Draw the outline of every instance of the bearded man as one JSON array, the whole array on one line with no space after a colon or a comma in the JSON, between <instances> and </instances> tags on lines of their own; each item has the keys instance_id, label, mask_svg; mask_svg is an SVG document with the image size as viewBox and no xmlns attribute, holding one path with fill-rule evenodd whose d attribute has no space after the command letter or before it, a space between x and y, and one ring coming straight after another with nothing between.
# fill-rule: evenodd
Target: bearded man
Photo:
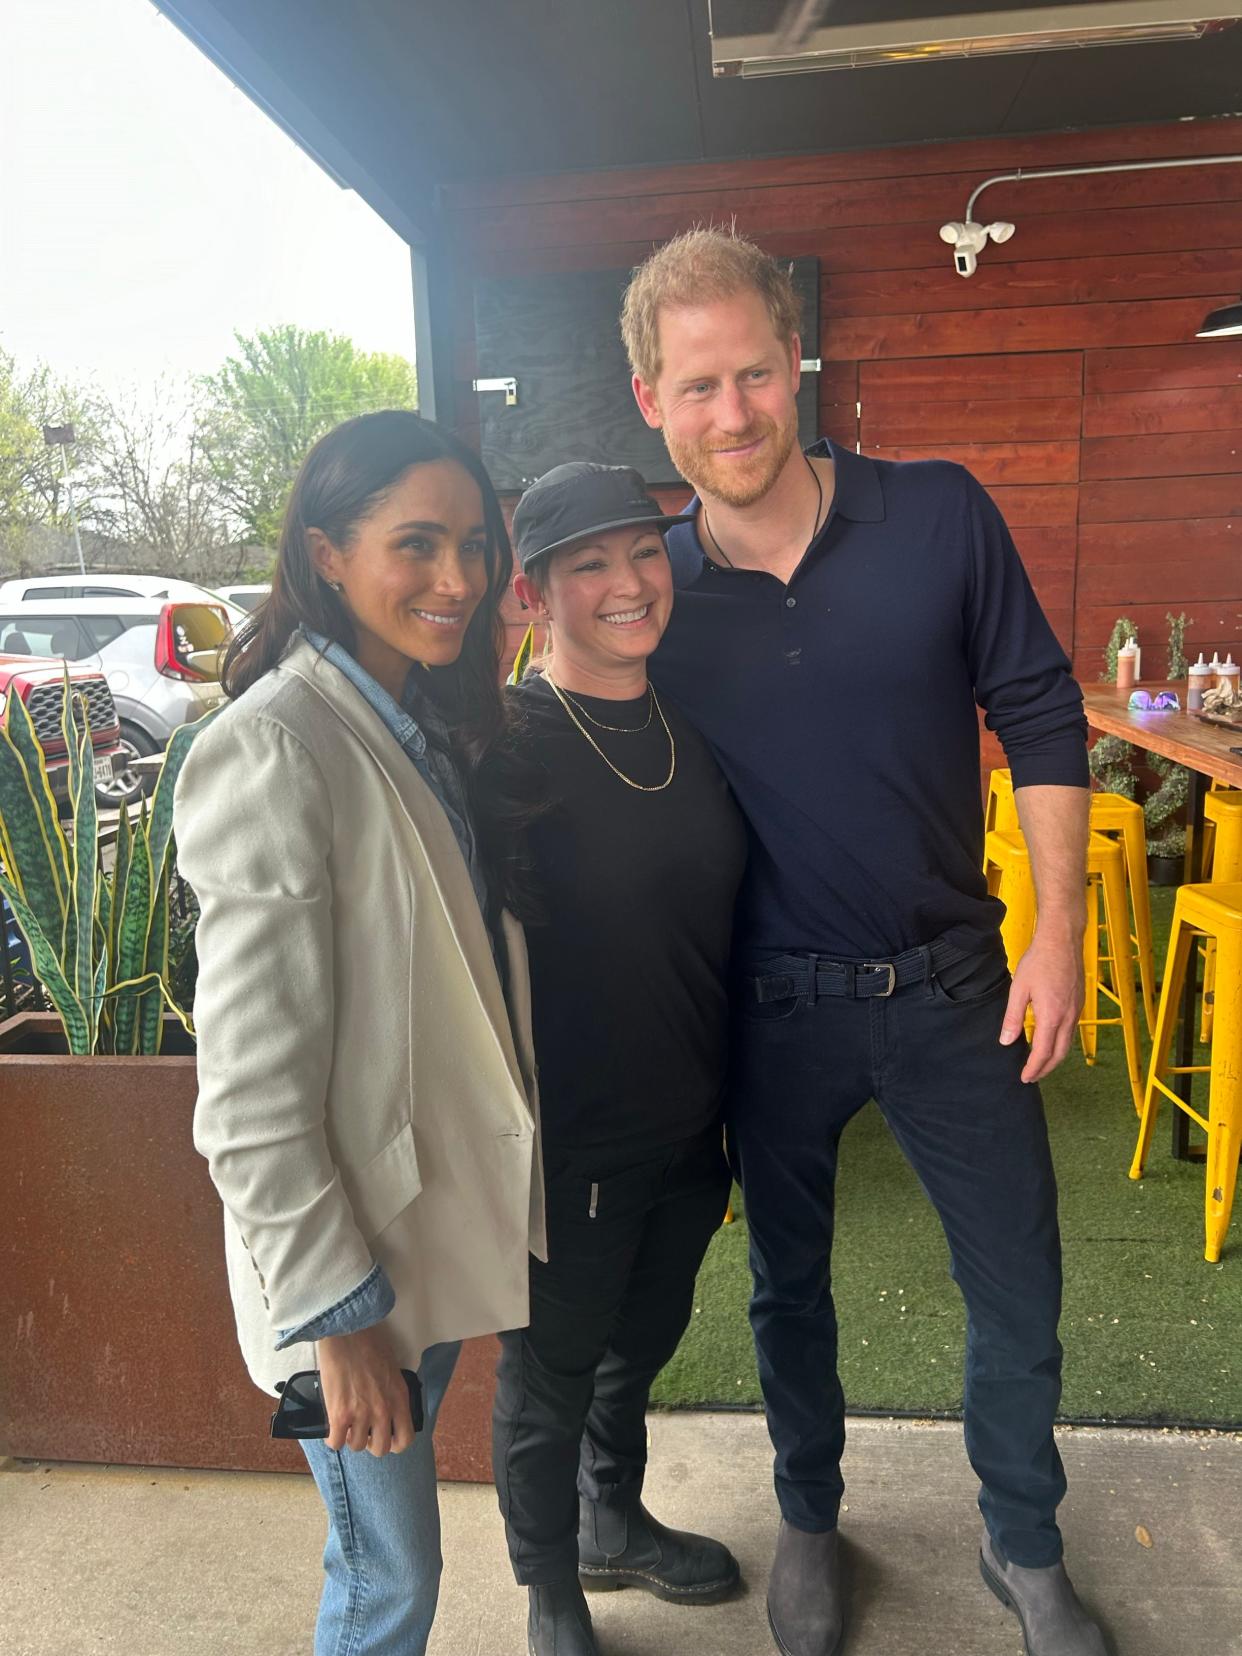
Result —
<instances>
[{"instance_id":1,"label":"bearded man","mask_svg":"<svg viewBox=\"0 0 1242 1656\"><path fill-rule=\"evenodd\" d=\"M1082 698L994 503L967 471L951 462L880 462L823 440L804 453L798 443L799 309L786 271L741 236L697 229L660 248L633 275L621 316L638 407L698 496L668 539L678 598L651 674L708 737L748 819L752 852L738 918L736 1037L728 1114L729 1151L745 1194L754 1284L750 1312L770 1433L781 1519L768 1595L770 1629L783 1656L835 1656L847 1611L838 1545L844 1415L830 1270L838 1141L847 1122L873 1096L940 1215L966 1308L965 1441L981 1486L983 1580L1021 1620L1029 1656L1104 1656L1103 1637L1066 1576L1056 1514L1066 1483L1052 1428L1060 1393L1060 1257L1055 1184L1038 1082L1066 1056L1081 1007L1088 780ZM1010 978L998 933L1002 910L983 880L977 704L1006 751L1039 899L1035 939ZM1022 1039L1028 1006L1034 1012L1034 1043Z\"/></svg>"}]
</instances>

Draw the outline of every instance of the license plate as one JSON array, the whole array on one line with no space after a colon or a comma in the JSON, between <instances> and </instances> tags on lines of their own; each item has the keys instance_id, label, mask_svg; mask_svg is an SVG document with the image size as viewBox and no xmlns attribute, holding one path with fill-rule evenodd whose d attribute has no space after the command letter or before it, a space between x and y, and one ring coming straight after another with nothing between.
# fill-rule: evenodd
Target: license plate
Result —
<instances>
[{"instance_id":1,"label":"license plate","mask_svg":"<svg viewBox=\"0 0 1242 1656\"><path fill-rule=\"evenodd\" d=\"M97 758L93 760L93 776L96 783L105 783L113 780L113 759L109 756L104 758Z\"/></svg>"}]
</instances>

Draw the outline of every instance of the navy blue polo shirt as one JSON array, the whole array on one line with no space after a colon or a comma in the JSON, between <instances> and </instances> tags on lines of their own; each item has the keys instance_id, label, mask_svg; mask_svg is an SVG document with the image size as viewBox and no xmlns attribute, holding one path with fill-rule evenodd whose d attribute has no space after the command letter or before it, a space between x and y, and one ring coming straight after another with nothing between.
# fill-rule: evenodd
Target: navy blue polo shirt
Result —
<instances>
[{"instance_id":1,"label":"navy blue polo shirt","mask_svg":"<svg viewBox=\"0 0 1242 1656\"><path fill-rule=\"evenodd\" d=\"M880 462L823 441L809 452L835 461L836 487L827 521L787 585L769 573L721 568L705 557L692 519L668 532L676 595L671 621L652 664L652 678L707 736L750 824L750 858L739 911L737 942L744 949L815 952L835 958L882 960L941 936L968 947L995 935L1003 910L984 887L977 703L1003 745L1015 785L1089 785L1082 697L1066 657L1038 604L1000 512L976 479L954 462Z\"/></svg>"}]
</instances>

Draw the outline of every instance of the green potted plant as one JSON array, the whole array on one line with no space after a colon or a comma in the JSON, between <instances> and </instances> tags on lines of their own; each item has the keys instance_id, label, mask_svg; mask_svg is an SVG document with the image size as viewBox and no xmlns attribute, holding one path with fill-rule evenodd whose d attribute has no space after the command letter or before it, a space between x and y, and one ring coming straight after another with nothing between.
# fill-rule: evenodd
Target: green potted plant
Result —
<instances>
[{"instance_id":1,"label":"green potted plant","mask_svg":"<svg viewBox=\"0 0 1242 1656\"><path fill-rule=\"evenodd\" d=\"M0 1451L17 1457L268 1470L300 1470L301 1457L266 1439L267 1402L250 1383L239 1357L225 1275L218 1199L191 1138L196 1085L191 1019L194 908L176 913L171 801L178 770L205 720L175 733L150 803L134 823L122 812L114 849L104 855L92 784L89 731L67 692L61 719L74 765L71 818L59 822L39 744L20 699L11 699L0 743L0 888L18 923L50 1012L24 1012L0 1024L0 1209L5 1215L5 1262L0 1274L0 1316L16 1334L0 1350Z\"/></svg>"},{"instance_id":2,"label":"green potted plant","mask_svg":"<svg viewBox=\"0 0 1242 1656\"><path fill-rule=\"evenodd\" d=\"M66 676L61 723L70 756L70 834L65 834L48 780L43 752L24 702L10 690L5 725L0 732L0 889L27 944L34 972L55 1016L25 1013L0 1025L0 1052L40 1051L61 1043L68 1056L159 1054L165 1038L165 1005L188 1035L193 1035L188 1016L172 995L171 980L181 975L192 944L192 926L170 923L173 788L194 737L207 721L183 727L173 735L148 813L145 798L136 828L122 810L112 867L105 870L93 784L89 720L83 708L81 720ZM192 1043L180 1041L181 1055L192 1054Z\"/></svg>"}]
</instances>

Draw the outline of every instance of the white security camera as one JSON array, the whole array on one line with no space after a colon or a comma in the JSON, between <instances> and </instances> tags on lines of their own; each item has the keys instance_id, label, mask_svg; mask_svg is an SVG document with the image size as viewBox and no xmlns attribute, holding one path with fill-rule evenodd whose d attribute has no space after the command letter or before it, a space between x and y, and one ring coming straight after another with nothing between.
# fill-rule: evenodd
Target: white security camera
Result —
<instances>
[{"instance_id":1,"label":"white security camera","mask_svg":"<svg viewBox=\"0 0 1242 1656\"><path fill-rule=\"evenodd\" d=\"M1015 227L1009 223L998 221L985 227L972 220L964 222L954 221L942 225L939 232L940 238L954 248L954 269L963 277L972 276L977 268L977 255L986 245L989 239L998 243L1006 241L1012 237Z\"/></svg>"}]
</instances>

